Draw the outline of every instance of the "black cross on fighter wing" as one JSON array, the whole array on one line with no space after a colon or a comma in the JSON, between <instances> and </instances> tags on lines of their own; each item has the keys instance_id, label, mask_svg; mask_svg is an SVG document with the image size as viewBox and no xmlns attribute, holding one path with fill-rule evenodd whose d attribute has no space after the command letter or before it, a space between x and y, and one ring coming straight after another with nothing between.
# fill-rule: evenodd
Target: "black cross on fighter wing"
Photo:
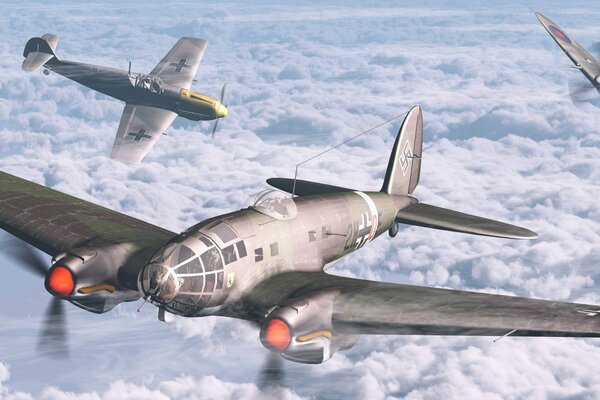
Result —
<instances>
[{"instance_id":1,"label":"black cross on fighter wing","mask_svg":"<svg viewBox=\"0 0 600 400\"><path fill-rule=\"evenodd\" d=\"M153 107L127 104L124 109L121 119L110 158L130 164L136 164L140 162L149 151L162 134L171 124L178 115L174 112Z\"/></svg>"},{"instance_id":2,"label":"black cross on fighter wing","mask_svg":"<svg viewBox=\"0 0 600 400\"><path fill-rule=\"evenodd\" d=\"M184 37L179 40L160 62L151 72L150 75L157 76L166 84L189 89L198 69L207 45L206 40L189 37Z\"/></svg>"}]
</instances>

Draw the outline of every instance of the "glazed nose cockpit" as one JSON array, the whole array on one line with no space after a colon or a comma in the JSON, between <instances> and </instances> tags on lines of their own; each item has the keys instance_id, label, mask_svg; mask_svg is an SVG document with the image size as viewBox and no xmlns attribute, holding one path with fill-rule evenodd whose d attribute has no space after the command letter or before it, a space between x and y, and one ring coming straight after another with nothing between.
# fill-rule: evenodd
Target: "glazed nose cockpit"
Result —
<instances>
[{"instance_id":1,"label":"glazed nose cockpit","mask_svg":"<svg viewBox=\"0 0 600 400\"><path fill-rule=\"evenodd\" d=\"M160 307L164 308L171 313L182 315L192 315L210 304L216 293L223 288L223 258L220 250L211 240L203 236L199 238L188 238L182 242L169 244L159 251L142 270L138 277L138 287L145 299Z\"/></svg>"}]
</instances>

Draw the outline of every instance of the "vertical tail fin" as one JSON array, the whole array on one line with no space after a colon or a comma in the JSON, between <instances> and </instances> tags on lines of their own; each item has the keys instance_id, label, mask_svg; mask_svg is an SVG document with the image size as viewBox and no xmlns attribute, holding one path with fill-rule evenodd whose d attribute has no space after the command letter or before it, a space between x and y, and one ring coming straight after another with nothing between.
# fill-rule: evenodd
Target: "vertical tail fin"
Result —
<instances>
[{"instance_id":1,"label":"vertical tail fin","mask_svg":"<svg viewBox=\"0 0 600 400\"><path fill-rule=\"evenodd\" d=\"M423 133L423 125L422 110L420 106L414 106L407 115L400 129L391 154L383 185L381 191L391 195L406 195L412 193L418 184L420 175Z\"/></svg>"},{"instance_id":2,"label":"vertical tail fin","mask_svg":"<svg viewBox=\"0 0 600 400\"><path fill-rule=\"evenodd\" d=\"M51 60L56 58L55 52L58 40L57 36L52 34L47 33L40 37L35 37L30 39L25 46L23 53L25 60L23 61L22 68L27 71L34 71Z\"/></svg>"}]
</instances>

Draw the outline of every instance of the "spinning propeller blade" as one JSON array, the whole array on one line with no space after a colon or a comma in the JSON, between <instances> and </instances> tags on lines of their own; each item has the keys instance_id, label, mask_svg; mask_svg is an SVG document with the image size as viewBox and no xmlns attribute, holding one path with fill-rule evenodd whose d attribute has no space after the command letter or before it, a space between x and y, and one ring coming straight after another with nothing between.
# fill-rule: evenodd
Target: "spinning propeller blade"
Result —
<instances>
[{"instance_id":1,"label":"spinning propeller blade","mask_svg":"<svg viewBox=\"0 0 600 400\"><path fill-rule=\"evenodd\" d=\"M280 396L285 388L284 383L284 378L285 374L284 370L282 357L277 353L270 350L267 358L261 369L260 375L258 378L257 387L261 390L262 394L267 395L271 398L278 399L283 396Z\"/></svg>"},{"instance_id":2,"label":"spinning propeller blade","mask_svg":"<svg viewBox=\"0 0 600 400\"><path fill-rule=\"evenodd\" d=\"M68 351L66 317L64 310L63 302L60 298L53 297L46 311L43 327L39 335L38 346L38 350L41 354L58 358L64 358L68 357Z\"/></svg>"},{"instance_id":3,"label":"spinning propeller blade","mask_svg":"<svg viewBox=\"0 0 600 400\"><path fill-rule=\"evenodd\" d=\"M226 92L227 82L228 81L225 81L221 89L220 102L222 104L227 108L228 106L228 93ZM218 124L221 118L217 118L213 127L211 134L211 142L214 142L214 139L215 133L217 129ZM227 98L226 100L226 96L227 94Z\"/></svg>"},{"instance_id":4,"label":"spinning propeller blade","mask_svg":"<svg viewBox=\"0 0 600 400\"><path fill-rule=\"evenodd\" d=\"M68 356L68 351L66 322L63 301L59 298L53 296L46 310L42 329L39 334L37 351L41 354L52 357L63 358ZM32 247L14 239L9 239L9 243L10 250L6 253L21 265L28 270L45 279L49 267L48 262L44 260L40 253Z\"/></svg>"}]
</instances>

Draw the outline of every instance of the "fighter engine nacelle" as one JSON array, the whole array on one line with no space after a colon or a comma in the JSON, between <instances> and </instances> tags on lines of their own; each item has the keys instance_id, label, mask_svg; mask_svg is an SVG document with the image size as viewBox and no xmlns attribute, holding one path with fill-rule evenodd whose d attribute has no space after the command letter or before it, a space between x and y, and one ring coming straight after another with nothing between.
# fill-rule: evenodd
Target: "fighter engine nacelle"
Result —
<instances>
[{"instance_id":1,"label":"fighter engine nacelle","mask_svg":"<svg viewBox=\"0 0 600 400\"><path fill-rule=\"evenodd\" d=\"M278 352L285 358L291 361L312 364L318 364L328 360L337 351L349 349L356 343L358 336L354 335L344 335L335 333L332 327L332 317L333 295L326 294L283 304L271 311L265 320L260 332L260 340L267 349Z\"/></svg>"}]
</instances>

